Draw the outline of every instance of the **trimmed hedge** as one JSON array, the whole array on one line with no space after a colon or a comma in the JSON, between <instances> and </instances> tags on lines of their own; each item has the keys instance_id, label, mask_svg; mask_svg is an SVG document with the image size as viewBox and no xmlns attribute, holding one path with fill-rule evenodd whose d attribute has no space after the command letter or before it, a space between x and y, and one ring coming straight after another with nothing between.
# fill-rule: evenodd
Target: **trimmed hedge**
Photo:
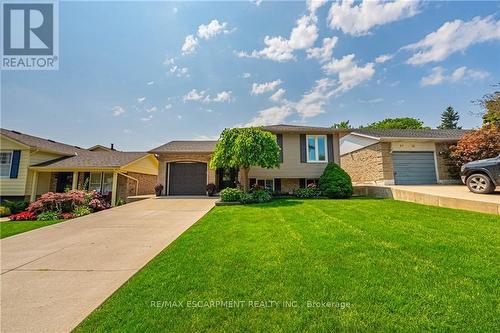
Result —
<instances>
[{"instance_id":1,"label":"trimmed hedge","mask_svg":"<svg viewBox=\"0 0 500 333\"><path fill-rule=\"evenodd\" d=\"M323 173L318 182L318 186L321 193L323 195L330 198L348 198L352 196L353 192L353 188L351 179L349 175L338 165L334 163L329 163L325 169Z\"/></svg>"}]
</instances>

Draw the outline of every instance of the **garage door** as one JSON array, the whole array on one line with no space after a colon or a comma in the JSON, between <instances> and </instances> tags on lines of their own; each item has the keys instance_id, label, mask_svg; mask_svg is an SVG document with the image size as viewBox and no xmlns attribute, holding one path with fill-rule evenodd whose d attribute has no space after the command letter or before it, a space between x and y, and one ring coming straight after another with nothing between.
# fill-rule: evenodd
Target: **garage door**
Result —
<instances>
[{"instance_id":1,"label":"garage door","mask_svg":"<svg viewBox=\"0 0 500 333\"><path fill-rule=\"evenodd\" d=\"M169 195L206 195L207 173L207 164L194 162L195 163L170 163L169 184Z\"/></svg>"},{"instance_id":2,"label":"garage door","mask_svg":"<svg viewBox=\"0 0 500 333\"><path fill-rule=\"evenodd\" d=\"M434 184L437 182L434 156L434 152L393 152L392 156L393 158L393 165L395 176L395 184L400 185Z\"/></svg>"}]
</instances>

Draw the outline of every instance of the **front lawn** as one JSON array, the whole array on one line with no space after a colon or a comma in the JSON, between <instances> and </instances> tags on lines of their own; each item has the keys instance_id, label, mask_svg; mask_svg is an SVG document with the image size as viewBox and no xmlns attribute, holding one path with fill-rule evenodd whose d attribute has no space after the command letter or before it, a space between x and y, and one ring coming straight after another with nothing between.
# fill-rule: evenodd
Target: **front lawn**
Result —
<instances>
[{"instance_id":1,"label":"front lawn","mask_svg":"<svg viewBox=\"0 0 500 333\"><path fill-rule=\"evenodd\" d=\"M35 229L50 225L64 221L65 220L55 220L51 221L12 221L0 222L0 239Z\"/></svg>"},{"instance_id":2,"label":"front lawn","mask_svg":"<svg viewBox=\"0 0 500 333\"><path fill-rule=\"evenodd\" d=\"M496 216L381 199L352 199L348 200L279 200L266 204L216 207L148 264L77 327L76 331L85 332L129 331L174 332L207 331L285 332L380 331L496 331L500 326L498 301L500 297L499 268L500 256L500 218Z\"/></svg>"}]
</instances>

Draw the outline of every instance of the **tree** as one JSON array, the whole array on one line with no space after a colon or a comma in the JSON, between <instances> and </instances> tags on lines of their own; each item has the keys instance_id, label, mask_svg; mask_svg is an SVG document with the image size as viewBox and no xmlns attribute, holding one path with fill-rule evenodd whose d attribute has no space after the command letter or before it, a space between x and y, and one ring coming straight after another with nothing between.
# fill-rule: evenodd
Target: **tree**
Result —
<instances>
[{"instance_id":1,"label":"tree","mask_svg":"<svg viewBox=\"0 0 500 333\"><path fill-rule=\"evenodd\" d=\"M460 118L459 113L454 110L452 106L448 106L445 111L441 114L441 125L437 127L440 129L459 129L462 127L458 127L458 122Z\"/></svg>"},{"instance_id":2,"label":"tree","mask_svg":"<svg viewBox=\"0 0 500 333\"><path fill-rule=\"evenodd\" d=\"M481 107L482 111L483 126L487 126L494 125L500 128L500 91L496 91L485 95L480 99L473 102ZM500 84L495 85L500 87Z\"/></svg>"},{"instance_id":3,"label":"tree","mask_svg":"<svg viewBox=\"0 0 500 333\"><path fill-rule=\"evenodd\" d=\"M237 128L225 129L222 133L216 147L210 162L210 167L214 169L217 168L237 168L241 170L241 177L243 189L248 190L248 173L251 166L256 166L266 168L272 168L279 167L280 163L280 148L277 143L275 135L260 128L251 127L249 128Z\"/></svg>"},{"instance_id":4,"label":"tree","mask_svg":"<svg viewBox=\"0 0 500 333\"><path fill-rule=\"evenodd\" d=\"M492 126L488 127L484 127L478 130L468 132L459 140L456 146L450 146L450 153L451 158L458 167L468 162L481 159L492 158L500 155L500 127Z\"/></svg>"},{"instance_id":5,"label":"tree","mask_svg":"<svg viewBox=\"0 0 500 333\"><path fill-rule=\"evenodd\" d=\"M332 127L332 128L339 129L350 129L353 127L350 124L349 120L345 121L342 121L338 123L334 123Z\"/></svg>"},{"instance_id":6,"label":"tree","mask_svg":"<svg viewBox=\"0 0 500 333\"><path fill-rule=\"evenodd\" d=\"M425 128L424 123L420 120L415 118L407 117L402 118L389 118L376 122L367 125L363 128L382 129L421 129Z\"/></svg>"}]
</instances>

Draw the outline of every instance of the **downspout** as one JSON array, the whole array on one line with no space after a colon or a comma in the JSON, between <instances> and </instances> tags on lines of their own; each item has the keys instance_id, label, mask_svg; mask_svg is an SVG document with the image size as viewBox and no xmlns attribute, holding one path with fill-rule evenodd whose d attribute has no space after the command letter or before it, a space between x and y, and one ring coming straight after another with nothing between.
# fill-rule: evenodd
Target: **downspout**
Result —
<instances>
[{"instance_id":1,"label":"downspout","mask_svg":"<svg viewBox=\"0 0 500 333\"><path fill-rule=\"evenodd\" d=\"M136 182L135 190L135 194L137 197L138 193L138 183L139 183L138 179L135 178L121 172L117 172L117 174L121 175L127 178L131 179Z\"/></svg>"}]
</instances>

